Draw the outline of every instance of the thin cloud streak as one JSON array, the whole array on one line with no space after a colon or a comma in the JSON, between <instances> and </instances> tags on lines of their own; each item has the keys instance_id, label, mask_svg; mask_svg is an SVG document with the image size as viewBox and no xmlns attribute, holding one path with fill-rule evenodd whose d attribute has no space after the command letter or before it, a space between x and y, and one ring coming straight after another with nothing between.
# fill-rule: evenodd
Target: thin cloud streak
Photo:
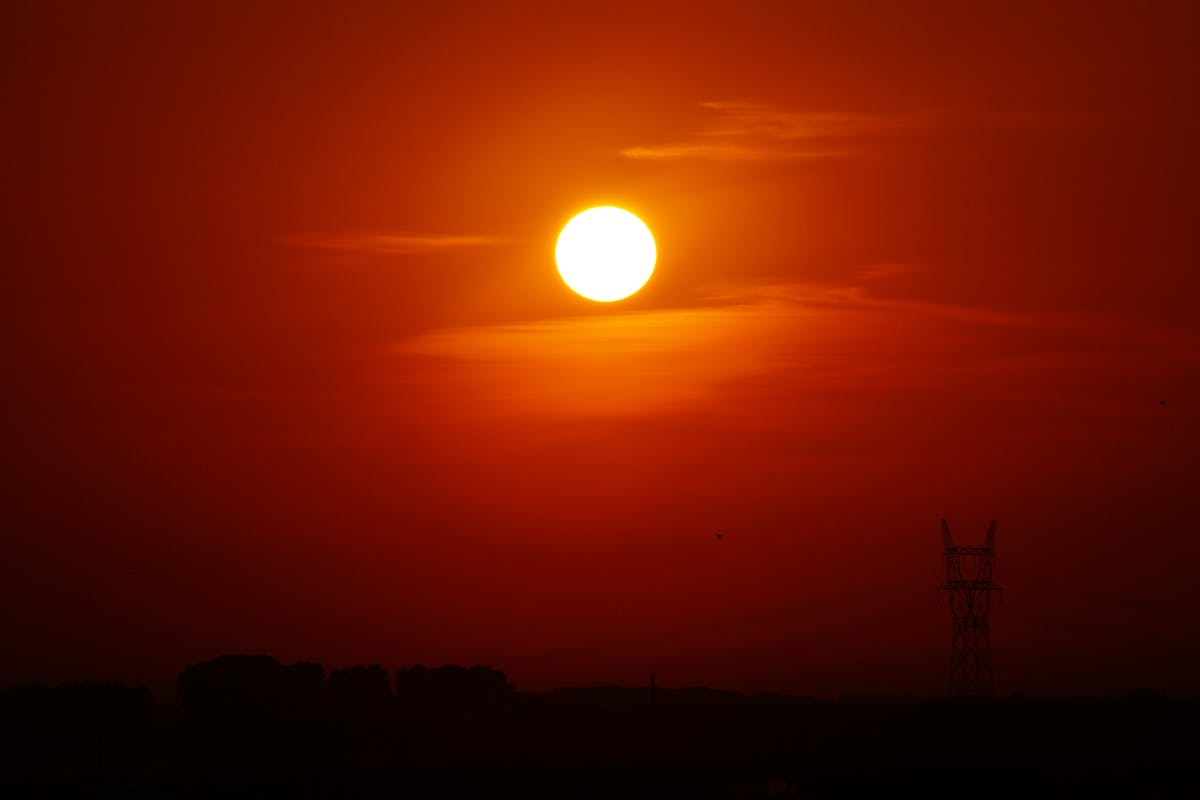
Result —
<instances>
[{"instance_id":1,"label":"thin cloud streak","mask_svg":"<svg viewBox=\"0 0 1200 800\"><path fill-rule=\"evenodd\" d=\"M683 139L659 144L631 146L618 151L621 156L636 160L697 160L743 162L788 161L857 157L865 155L889 139L983 124L1005 127L1036 127L1059 126L1079 121L1074 117L1064 114L1021 111L987 115L979 115L941 110L929 110L900 113L870 113L835 111L792 111L768 105L748 102L714 101L698 104L709 114L704 126Z\"/></svg>"},{"instance_id":2,"label":"thin cloud streak","mask_svg":"<svg viewBox=\"0 0 1200 800\"><path fill-rule=\"evenodd\" d=\"M832 149L793 150L743 144L727 144L688 142L682 142L666 145L646 147L633 147L622 149L620 155L635 160L682 160L687 159L721 161L744 161L749 162L818 159L855 156L855 151L847 148Z\"/></svg>"},{"instance_id":3,"label":"thin cloud streak","mask_svg":"<svg viewBox=\"0 0 1200 800\"><path fill-rule=\"evenodd\" d=\"M799 398L837 391L861 398L931 389L1010 396L1021 386L1040 386L1047 395L1058 385L1075 409L1108 405L1114 375L1151 384L1187 365L1200 364L1200 341L1179 339L1168 332L1118 320L1026 313L874 296L858 286L820 288L788 285L769 287L716 287L713 305L618 315L547 320L516 325L451 328L430 331L397 344L394 352L409 362L406 388L439 408L445 402L469 404L473 416L561 418L630 417L668 413L721 413L757 401L776 411ZM423 361L428 369L411 369Z\"/></svg>"},{"instance_id":4,"label":"thin cloud streak","mask_svg":"<svg viewBox=\"0 0 1200 800\"><path fill-rule=\"evenodd\" d=\"M382 255L405 255L430 253L467 248L483 247L511 243L511 238L477 235L422 234L407 232L376 231L371 232L321 233L302 233L280 237L277 241L285 246L342 253L352 253Z\"/></svg>"},{"instance_id":5,"label":"thin cloud streak","mask_svg":"<svg viewBox=\"0 0 1200 800\"><path fill-rule=\"evenodd\" d=\"M931 113L879 114L821 111L793 112L759 104L740 102L706 102L699 105L711 114L706 126L687 139L658 145L629 147L619 151L622 156L633 159L691 159L737 161L790 160L848 157L860 154L867 142L884 135L928 128L936 117Z\"/></svg>"},{"instance_id":6,"label":"thin cloud streak","mask_svg":"<svg viewBox=\"0 0 1200 800\"><path fill-rule=\"evenodd\" d=\"M929 113L880 114L822 111L792 112L758 104L730 102L707 102L699 105L719 115L713 125L705 131L705 135L717 137L748 137L752 136L789 141L840 140L865 137L889 131L913 129L927 126L934 116Z\"/></svg>"}]
</instances>

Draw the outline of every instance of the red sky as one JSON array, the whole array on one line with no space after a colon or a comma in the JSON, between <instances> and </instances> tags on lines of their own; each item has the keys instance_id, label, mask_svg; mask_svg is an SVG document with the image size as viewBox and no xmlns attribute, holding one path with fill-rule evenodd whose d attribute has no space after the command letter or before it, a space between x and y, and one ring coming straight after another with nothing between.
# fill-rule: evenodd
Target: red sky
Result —
<instances>
[{"instance_id":1,"label":"red sky","mask_svg":"<svg viewBox=\"0 0 1200 800\"><path fill-rule=\"evenodd\" d=\"M998 691L1038 694L1123 690L1200 691L1200 647L1193 595L1200 440L1200 321L1196 314L1198 16L1191 4L497 3L17 4L2 11L4 360L7 382L0 680L167 679L187 663L234 650L342 664L485 663L505 670L521 689L646 681L831 695L857 691L944 692L948 665L950 610L937 604L941 516L970 545L995 517L1003 600L991 617ZM612 306L584 301L561 284L552 258L556 232L579 210L607 203L637 212L657 236L659 266L642 293Z\"/></svg>"}]
</instances>

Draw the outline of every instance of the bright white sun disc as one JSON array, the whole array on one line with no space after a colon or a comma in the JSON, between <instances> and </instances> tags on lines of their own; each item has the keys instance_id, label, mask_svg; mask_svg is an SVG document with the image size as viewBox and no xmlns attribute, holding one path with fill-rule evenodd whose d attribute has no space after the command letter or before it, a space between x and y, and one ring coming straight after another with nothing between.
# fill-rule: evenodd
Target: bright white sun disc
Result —
<instances>
[{"instance_id":1,"label":"bright white sun disc","mask_svg":"<svg viewBox=\"0 0 1200 800\"><path fill-rule=\"evenodd\" d=\"M626 298L638 291L651 276L656 260L656 246L650 230L637 216L623 209L604 205L584 211L570 220L559 235L556 246L556 260L561 277L572 290L584 297L598 302L611 302Z\"/></svg>"}]
</instances>

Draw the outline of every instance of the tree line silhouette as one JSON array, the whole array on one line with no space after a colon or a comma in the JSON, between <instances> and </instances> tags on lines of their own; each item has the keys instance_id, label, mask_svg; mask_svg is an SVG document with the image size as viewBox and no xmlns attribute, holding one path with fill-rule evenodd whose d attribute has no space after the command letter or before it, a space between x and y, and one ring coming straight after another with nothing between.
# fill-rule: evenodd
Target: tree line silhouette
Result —
<instances>
[{"instance_id":1,"label":"tree line silhouette","mask_svg":"<svg viewBox=\"0 0 1200 800\"><path fill-rule=\"evenodd\" d=\"M282 664L269 655L228 655L187 667L178 678L177 689L182 712L198 720L211 721L226 719L309 719L325 716L399 716L409 718L440 718L463 719L498 716L513 708L515 690L502 671L480 666L466 668L449 664L431 669L420 665L391 672L378 664L331 670L327 675L319 663Z\"/></svg>"},{"instance_id":2,"label":"tree line silhouette","mask_svg":"<svg viewBox=\"0 0 1200 800\"><path fill-rule=\"evenodd\" d=\"M333 793L395 788L419 796L767 796L838 794L850 789L938 788L952 774L986 773L995 791L1019 790L1033 780L1063 789L1129 787L1143 792L1180 783L1196 787L1200 753L1200 702L1143 692L1108 698L1027 699L1016 696L989 703L967 704L905 696L847 695L834 702L779 694L749 694L698 687L576 687L541 693L519 693L502 671L482 666L420 666L391 670L375 663L328 671L316 663L284 664L268 655L226 655L186 667L177 679L177 704L157 704L147 688L108 683L14 686L0 692L0 785L60 786L105 783L179 791L198 785L314 787Z\"/></svg>"}]
</instances>

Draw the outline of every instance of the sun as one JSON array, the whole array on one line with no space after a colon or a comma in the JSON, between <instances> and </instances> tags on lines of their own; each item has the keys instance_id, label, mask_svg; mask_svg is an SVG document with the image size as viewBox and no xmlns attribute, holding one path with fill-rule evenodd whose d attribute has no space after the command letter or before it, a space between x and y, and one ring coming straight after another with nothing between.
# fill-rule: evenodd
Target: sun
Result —
<instances>
[{"instance_id":1,"label":"sun","mask_svg":"<svg viewBox=\"0 0 1200 800\"><path fill-rule=\"evenodd\" d=\"M611 302L624 299L637 292L650 278L656 262L656 245L650 230L637 216L621 208L604 206L589 209L573 217L562 230L556 243L556 260L561 277L570 288L583 297L600 302Z\"/></svg>"}]
</instances>

